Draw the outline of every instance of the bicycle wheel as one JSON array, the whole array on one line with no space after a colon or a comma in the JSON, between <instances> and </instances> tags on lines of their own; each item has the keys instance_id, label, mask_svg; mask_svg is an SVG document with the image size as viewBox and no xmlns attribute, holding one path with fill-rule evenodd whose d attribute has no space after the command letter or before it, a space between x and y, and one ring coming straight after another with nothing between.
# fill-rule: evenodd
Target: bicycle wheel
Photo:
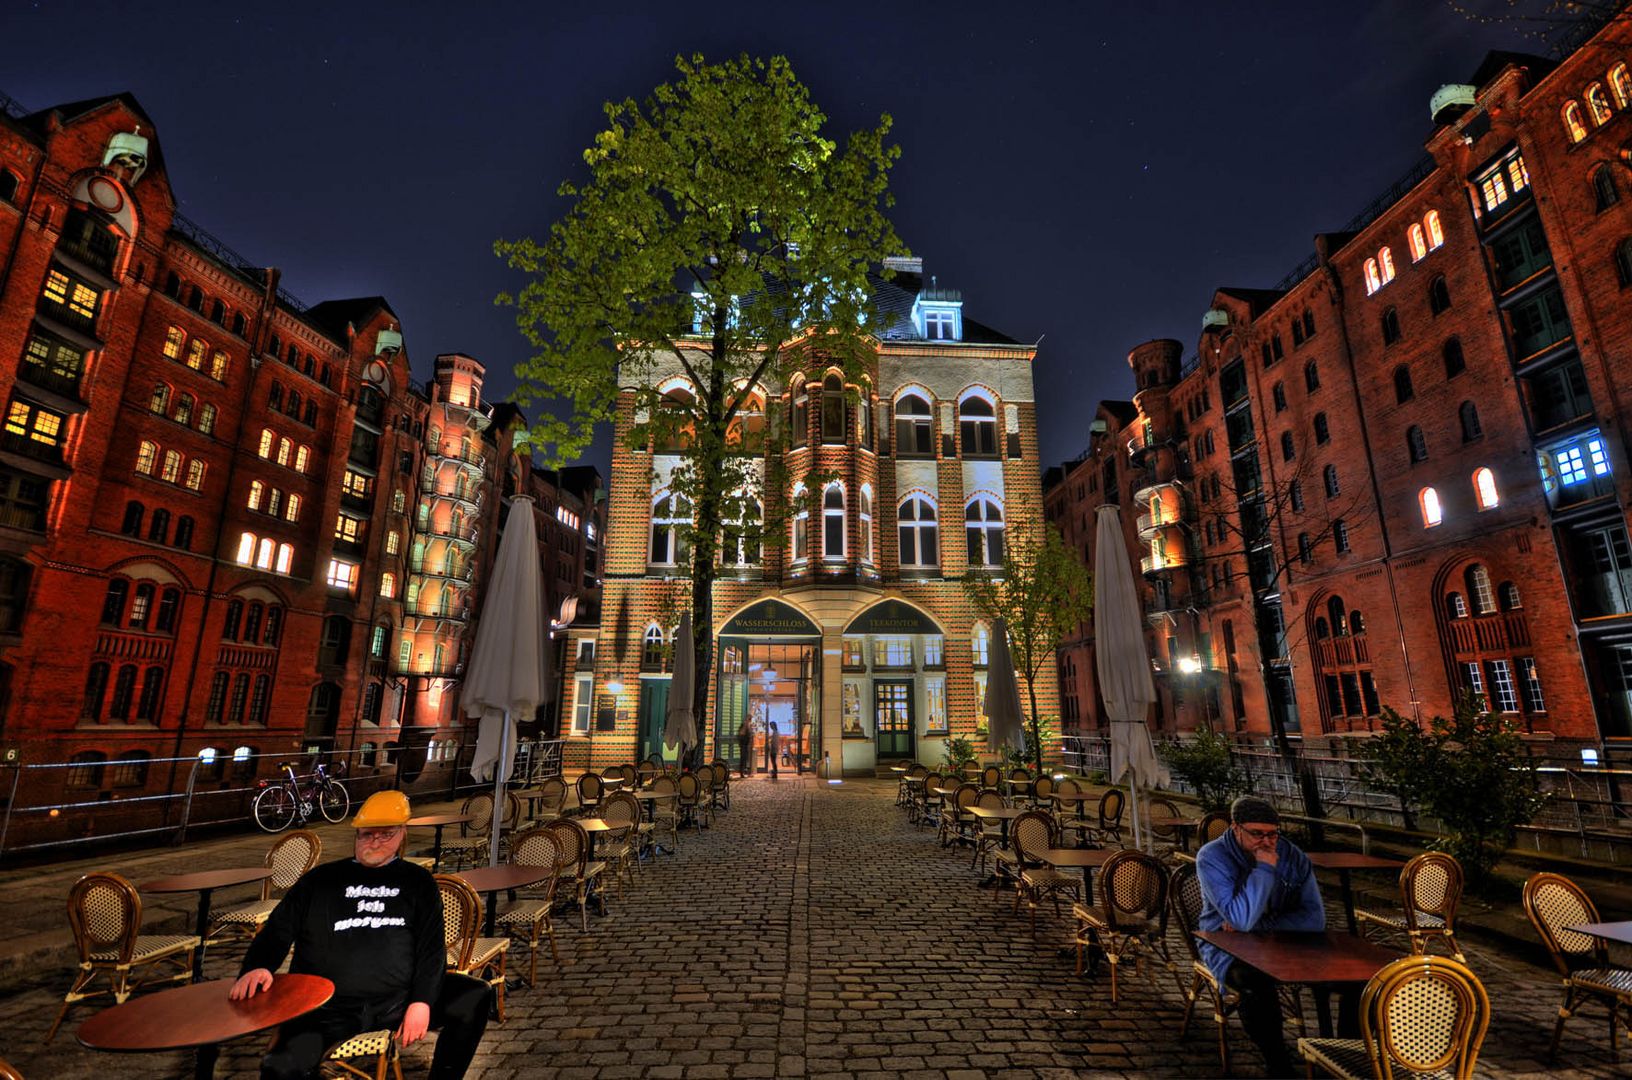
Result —
<instances>
[{"instance_id":1,"label":"bicycle wheel","mask_svg":"<svg viewBox=\"0 0 1632 1080\"><path fill-rule=\"evenodd\" d=\"M324 818L333 823L342 822L349 810L350 804L349 794L341 782L331 780L319 795L319 808Z\"/></svg>"},{"instance_id":2,"label":"bicycle wheel","mask_svg":"<svg viewBox=\"0 0 1632 1080\"><path fill-rule=\"evenodd\" d=\"M296 818L296 805L287 788L282 786L265 788L255 799L253 805L253 812L256 822L263 830L273 833L279 832L288 827Z\"/></svg>"}]
</instances>

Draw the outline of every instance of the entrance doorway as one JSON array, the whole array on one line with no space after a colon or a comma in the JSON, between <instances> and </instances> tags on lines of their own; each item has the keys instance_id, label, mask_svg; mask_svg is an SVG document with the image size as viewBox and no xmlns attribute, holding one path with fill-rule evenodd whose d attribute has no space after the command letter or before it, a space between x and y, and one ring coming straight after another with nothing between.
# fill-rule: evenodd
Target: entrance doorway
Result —
<instances>
[{"instance_id":1,"label":"entrance doorway","mask_svg":"<svg viewBox=\"0 0 1632 1080\"><path fill-rule=\"evenodd\" d=\"M810 769L820 746L819 651L815 643L722 639L720 698L716 730L717 755L742 770L745 750L749 769L762 771L787 770L798 774Z\"/></svg>"},{"instance_id":2,"label":"entrance doorway","mask_svg":"<svg viewBox=\"0 0 1632 1080\"><path fill-rule=\"evenodd\" d=\"M670 677L658 678L641 678L640 683L639 722L639 760L643 761L655 755L663 761L672 763L678 760L678 748L671 750L664 745L663 736L667 721L669 694L671 682Z\"/></svg>"},{"instance_id":3,"label":"entrance doorway","mask_svg":"<svg viewBox=\"0 0 1632 1080\"><path fill-rule=\"evenodd\" d=\"M877 761L910 759L913 755L914 734L913 703L913 682L909 680L875 680L874 685Z\"/></svg>"}]
</instances>

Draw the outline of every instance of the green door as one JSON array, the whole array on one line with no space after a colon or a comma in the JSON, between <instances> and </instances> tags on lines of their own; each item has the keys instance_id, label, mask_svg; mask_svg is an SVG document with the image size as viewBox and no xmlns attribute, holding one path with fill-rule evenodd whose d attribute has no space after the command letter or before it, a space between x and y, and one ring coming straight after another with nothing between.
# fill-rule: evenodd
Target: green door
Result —
<instances>
[{"instance_id":1,"label":"green door","mask_svg":"<svg viewBox=\"0 0 1632 1080\"><path fill-rule=\"evenodd\" d=\"M913 681L876 680L874 684L877 757L878 761L909 759L913 756L914 739L913 702Z\"/></svg>"},{"instance_id":2,"label":"green door","mask_svg":"<svg viewBox=\"0 0 1632 1080\"><path fill-rule=\"evenodd\" d=\"M666 751L663 745L663 733L665 725L670 685L670 679L641 679L639 730L639 759L643 761L655 753L667 761L675 760L678 751Z\"/></svg>"}]
</instances>

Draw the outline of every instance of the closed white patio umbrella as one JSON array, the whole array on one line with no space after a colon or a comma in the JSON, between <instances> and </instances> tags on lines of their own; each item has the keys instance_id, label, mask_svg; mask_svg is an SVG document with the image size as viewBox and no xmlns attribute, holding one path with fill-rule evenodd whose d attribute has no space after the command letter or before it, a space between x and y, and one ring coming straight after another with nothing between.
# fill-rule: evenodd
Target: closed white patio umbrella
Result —
<instances>
[{"instance_id":1,"label":"closed white patio umbrella","mask_svg":"<svg viewBox=\"0 0 1632 1080\"><path fill-rule=\"evenodd\" d=\"M1009 647L1006 620L994 619L987 689L983 706L989 722L988 751L1001 755L1007 749L1024 750L1026 744L1022 706L1017 679Z\"/></svg>"},{"instance_id":2,"label":"closed white patio umbrella","mask_svg":"<svg viewBox=\"0 0 1632 1080\"><path fill-rule=\"evenodd\" d=\"M519 495L512 500L490 580L484 593L477 636L461 695L466 716L481 718L477 746L470 770L474 780L494 782L494 822L491 835L490 864L497 864L505 802L505 785L511 774L516 751L516 716L531 716L546 696L546 614L543 610L533 499Z\"/></svg>"},{"instance_id":3,"label":"closed white patio umbrella","mask_svg":"<svg viewBox=\"0 0 1632 1080\"><path fill-rule=\"evenodd\" d=\"M1116 506L1100 506L1096 515L1094 634L1097 673L1110 724L1111 783L1119 783L1130 771L1135 844L1144 847L1140 832L1139 785L1163 786L1170 781L1169 773L1156 754L1147 723L1148 711L1156 696L1143 630L1143 616Z\"/></svg>"},{"instance_id":4,"label":"closed white patio umbrella","mask_svg":"<svg viewBox=\"0 0 1632 1080\"><path fill-rule=\"evenodd\" d=\"M682 616L674 637L673 673L670 685L664 732L664 744L671 749L679 748L679 758L683 768L687 749L696 745L698 737L693 701L695 690L695 671L694 638L690 612L685 612Z\"/></svg>"}]
</instances>

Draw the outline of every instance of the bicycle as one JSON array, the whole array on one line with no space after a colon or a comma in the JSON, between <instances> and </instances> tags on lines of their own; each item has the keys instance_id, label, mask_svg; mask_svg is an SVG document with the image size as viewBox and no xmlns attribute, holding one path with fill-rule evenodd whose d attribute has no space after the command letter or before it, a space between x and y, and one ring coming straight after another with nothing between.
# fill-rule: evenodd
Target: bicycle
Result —
<instances>
[{"instance_id":1,"label":"bicycle","mask_svg":"<svg viewBox=\"0 0 1632 1080\"><path fill-rule=\"evenodd\" d=\"M263 779L256 785L262 789L253 801L253 815L257 825L267 832L278 833L297 821L304 826L316 812L333 824L344 820L350 808L350 796L342 783L329 775L324 765L318 764L310 777L298 777L292 764L282 763L285 776L277 779ZM303 788L302 779L309 781Z\"/></svg>"}]
</instances>

